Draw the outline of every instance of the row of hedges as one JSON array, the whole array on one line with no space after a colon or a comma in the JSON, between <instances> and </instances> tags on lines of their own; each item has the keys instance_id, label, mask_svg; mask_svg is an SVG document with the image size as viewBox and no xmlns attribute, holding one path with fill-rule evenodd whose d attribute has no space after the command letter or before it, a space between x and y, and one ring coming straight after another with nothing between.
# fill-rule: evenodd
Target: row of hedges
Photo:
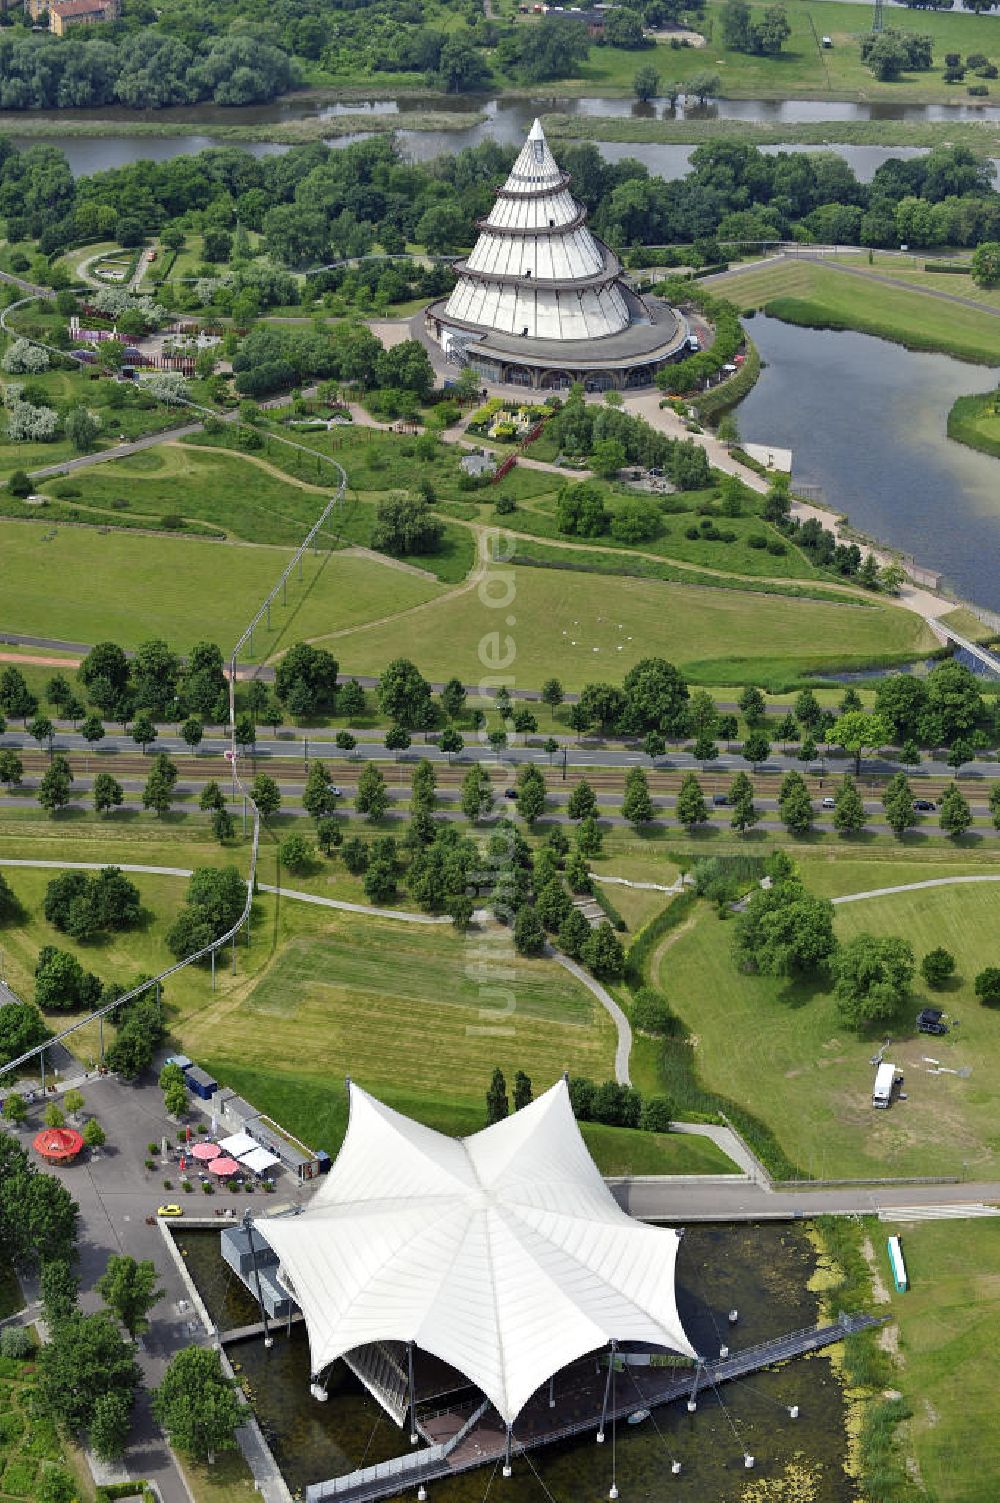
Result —
<instances>
[{"instance_id":1,"label":"row of hedges","mask_svg":"<svg viewBox=\"0 0 1000 1503\"><path fill-rule=\"evenodd\" d=\"M690 401L702 419L713 419L734 406L746 396L755 384L761 371L761 363L758 351L750 338L745 336L746 356L744 362L737 372L719 385L706 392L691 395Z\"/></svg>"},{"instance_id":2,"label":"row of hedges","mask_svg":"<svg viewBox=\"0 0 1000 1503\"><path fill-rule=\"evenodd\" d=\"M669 278L655 287L655 292L674 304L694 306L714 325L715 337L711 347L665 368L657 376L657 383L662 389L682 395L693 391L730 362L746 341L737 306L725 299L718 297L702 286L676 278Z\"/></svg>"},{"instance_id":3,"label":"row of hedges","mask_svg":"<svg viewBox=\"0 0 1000 1503\"><path fill-rule=\"evenodd\" d=\"M600 906L608 920L616 931L625 933L627 926L622 916L604 890L600 882L596 881L593 885L593 899Z\"/></svg>"}]
</instances>

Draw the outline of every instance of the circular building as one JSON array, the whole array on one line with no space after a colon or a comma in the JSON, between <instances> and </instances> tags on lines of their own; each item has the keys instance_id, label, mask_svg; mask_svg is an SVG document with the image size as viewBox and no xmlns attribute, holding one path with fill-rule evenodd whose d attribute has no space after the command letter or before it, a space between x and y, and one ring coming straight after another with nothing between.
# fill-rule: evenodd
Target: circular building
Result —
<instances>
[{"instance_id":1,"label":"circular building","mask_svg":"<svg viewBox=\"0 0 1000 1503\"><path fill-rule=\"evenodd\" d=\"M665 302L641 297L622 280L620 263L614 252L588 230L585 209L569 192L570 177L557 166L537 119L488 217L478 222L479 236L471 255L455 264L458 281L449 298L432 303L425 312L426 330L456 366L468 365L489 380L544 390L562 389L579 380L591 390L648 386L660 368L678 355L688 335L684 322Z\"/></svg>"},{"instance_id":2,"label":"circular building","mask_svg":"<svg viewBox=\"0 0 1000 1503\"><path fill-rule=\"evenodd\" d=\"M81 1133L69 1128L45 1128L37 1134L33 1141L33 1149L46 1161L53 1164L67 1164L75 1160L85 1145Z\"/></svg>"}]
</instances>

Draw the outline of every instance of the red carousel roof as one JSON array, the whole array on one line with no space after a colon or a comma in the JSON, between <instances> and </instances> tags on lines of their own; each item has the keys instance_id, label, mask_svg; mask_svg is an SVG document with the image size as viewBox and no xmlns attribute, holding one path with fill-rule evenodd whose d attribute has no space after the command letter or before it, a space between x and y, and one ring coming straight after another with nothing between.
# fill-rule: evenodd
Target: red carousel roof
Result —
<instances>
[{"instance_id":1,"label":"red carousel roof","mask_svg":"<svg viewBox=\"0 0 1000 1503\"><path fill-rule=\"evenodd\" d=\"M85 1143L80 1133L71 1128L45 1128L37 1134L33 1141L33 1147L40 1156L53 1163L70 1163L79 1155Z\"/></svg>"}]
</instances>

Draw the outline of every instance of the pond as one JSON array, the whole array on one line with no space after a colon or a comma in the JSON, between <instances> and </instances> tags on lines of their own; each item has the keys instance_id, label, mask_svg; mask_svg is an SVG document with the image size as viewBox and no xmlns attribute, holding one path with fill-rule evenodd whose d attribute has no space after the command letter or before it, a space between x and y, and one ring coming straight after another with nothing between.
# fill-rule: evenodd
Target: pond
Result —
<instances>
[{"instance_id":1,"label":"pond","mask_svg":"<svg viewBox=\"0 0 1000 1503\"><path fill-rule=\"evenodd\" d=\"M847 514L854 527L915 557L919 564L942 571L946 583L961 595L993 609L1000 608L1000 462L948 439L946 432L947 413L956 396L993 389L1000 374L941 355L912 352L890 342L859 333L802 329L758 314L748 326L766 365L758 382L736 411L743 440L768 443L793 450L793 485L816 486L823 503Z\"/></svg>"},{"instance_id":2,"label":"pond","mask_svg":"<svg viewBox=\"0 0 1000 1503\"><path fill-rule=\"evenodd\" d=\"M617 1482L624 1498L648 1503L675 1496L689 1503L739 1503L750 1481L783 1477L792 1468L815 1478L815 1492L787 1493L821 1503L850 1503L856 1494L843 1469L845 1454L844 1398L834 1365L822 1354L723 1387L720 1398L705 1393L694 1416L677 1404L660 1410L642 1425L617 1427ZM815 1322L818 1302L806 1286L817 1265L814 1250L801 1224L694 1226L684 1232L677 1267L678 1306L695 1347L711 1355L724 1341L736 1348ZM298 1324L289 1337L281 1330L270 1353L259 1339L237 1343L228 1348L241 1380L248 1381L261 1423L293 1492L316 1480L399 1454L407 1439L340 1363L323 1406L308 1397L309 1363L304 1328ZM503 1498L512 1503L531 1503L547 1494L557 1503L595 1503L608 1496L611 1445L598 1450L592 1438L533 1451L529 1460L515 1460L513 1479L503 1483ZM227 1323L252 1318L252 1304L219 1259L217 1233L178 1230L175 1234L213 1315ZM476 1471L433 1485L433 1498L444 1503L480 1503L490 1474ZM744 1449L757 1457L753 1475L743 1470ZM727 1325L727 1311L736 1306L741 1316L733 1333ZM679 1477L669 1473L674 1457L683 1463ZM801 1417L792 1422L787 1409L798 1403Z\"/></svg>"}]
</instances>

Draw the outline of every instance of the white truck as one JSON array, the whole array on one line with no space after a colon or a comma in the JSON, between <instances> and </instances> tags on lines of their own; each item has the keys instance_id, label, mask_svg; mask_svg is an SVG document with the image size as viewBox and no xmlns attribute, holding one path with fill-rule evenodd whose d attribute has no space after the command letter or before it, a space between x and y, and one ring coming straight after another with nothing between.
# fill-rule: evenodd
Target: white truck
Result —
<instances>
[{"instance_id":1,"label":"white truck","mask_svg":"<svg viewBox=\"0 0 1000 1503\"><path fill-rule=\"evenodd\" d=\"M896 1068L892 1063L884 1062L878 1066L873 1089L872 1102L873 1107L884 1109L890 1107L897 1078Z\"/></svg>"}]
</instances>

